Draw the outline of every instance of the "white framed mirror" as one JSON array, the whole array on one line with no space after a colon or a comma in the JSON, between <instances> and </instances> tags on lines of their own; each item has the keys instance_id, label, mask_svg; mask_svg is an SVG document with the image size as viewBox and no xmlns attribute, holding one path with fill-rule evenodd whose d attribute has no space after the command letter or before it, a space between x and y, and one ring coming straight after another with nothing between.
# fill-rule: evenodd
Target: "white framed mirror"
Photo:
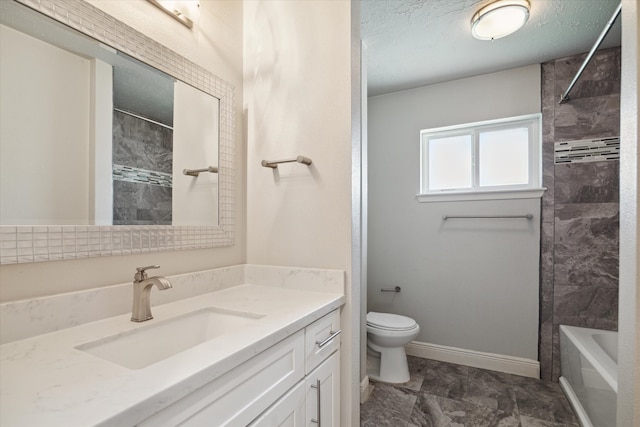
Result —
<instances>
[{"instance_id":1,"label":"white framed mirror","mask_svg":"<svg viewBox=\"0 0 640 427\"><path fill-rule=\"evenodd\" d=\"M226 246L234 245L234 143L233 86L209 72L84 1L72 0L13 0L1 2L2 31L14 37L33 38L29 43L47 43L70 52L72 61L88 69L89 107L62 106L72 88L55 80L48 85L62 87L62 94L43 96L36 92L35 99L50 99L62 113L62 120L41 112L28 120L68 121L60 128L88 135L87 149L70 146L57 149L70 140L65 134L54 143L29 149L25 157L18 156L21 147L40 141L46 144L45 137L31 136L11 145L16 138L3 136L1 143L3 161L10 159L3 171L12 170L2 180L0 231L0 263L5 264ZM132 142L133 129L147 135L171 134L153 146ZM16 117L16 99L2 107L3 120L6 124ZM28 205L20 212L17 207L29 199L55 214L42 214ZM136 105L147 96L137 88L145 88L157 99L148 102L153 108ZM42 80L42 69L38 69L19 92ZM12 99L4 93L21 86L3 81L3 99ZM136 181L153 182L135 195ZM182 174L183 169L205 169L197 176ZM3 61L4 66L17 68L17 60ZM42 60L39 54L25 55L21 57ZM87 121L77 120L83 114L89 116ZM63 211L74 203L78 205L68 212ZM39 157L40 166L30 169ZM168 200L157 197L169 193ZM79 40L72 33L82 33ZM141 200L152 192L151 199ZM53 174L63 172L61 179ZM68 81L79 80L72 75Z\"/></svg>"}]
</instances>

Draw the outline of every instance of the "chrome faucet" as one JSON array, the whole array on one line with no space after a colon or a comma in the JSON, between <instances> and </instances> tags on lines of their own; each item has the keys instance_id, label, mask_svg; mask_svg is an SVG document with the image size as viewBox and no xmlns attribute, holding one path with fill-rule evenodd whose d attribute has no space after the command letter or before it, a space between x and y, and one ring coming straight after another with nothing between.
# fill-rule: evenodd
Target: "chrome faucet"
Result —
<instances>
[{"instance_id":1,"label":"chrome faucet","mask_svg":"<svg viewBox=\"0 0 640 427\"><path fill-rule=\"evenodd\" d=\"M155 285L160 290L165 290L173 287L170 282L166 277L156 276L148 278L145 270L159 268L159 265L151 265L153 266L138 267L134 277L133 288L134 290L133 305L131 321L137 322L141 322L152 319L150 304L150 294L151 288Z\"/></svg>"}]
</instances>

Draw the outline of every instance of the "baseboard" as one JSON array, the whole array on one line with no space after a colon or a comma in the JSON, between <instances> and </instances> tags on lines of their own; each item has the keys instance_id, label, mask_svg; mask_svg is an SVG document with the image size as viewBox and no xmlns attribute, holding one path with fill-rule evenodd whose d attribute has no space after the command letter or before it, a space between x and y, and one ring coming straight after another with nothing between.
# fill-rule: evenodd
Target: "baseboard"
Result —
<instances>
[{"instance_id":1,"label":"baseboard","mask_svg":"<svg viewBox=\"0 0 640 427\"><path fill-rule=\"evenodd\" d=\"M411 341L406 347L407 354L414 356L452 363L484 369L508 373L533 378L540 378L540 366L539 362L534 360L512 356L488 353L415 341Z\"/></svg>"},{"instance_id":2,"label":"baseboard","mask_svg":"<svg viewBox=\"0 0 640 427\"><path fill-rule=\"evenodd\" d=\"M361 404L366 402L366 401L369 397L372 391L373 387L371 384L367 375L366 374L360 384L360 402Z\"/></svg>"}]
</instances>

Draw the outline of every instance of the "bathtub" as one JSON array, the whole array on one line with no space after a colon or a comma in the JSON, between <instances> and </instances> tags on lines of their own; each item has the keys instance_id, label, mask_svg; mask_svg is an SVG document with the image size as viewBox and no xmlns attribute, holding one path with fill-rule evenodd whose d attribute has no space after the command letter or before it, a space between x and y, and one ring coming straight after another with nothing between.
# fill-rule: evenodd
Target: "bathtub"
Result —
<instances>
[{"instance_id":1,"label":"bathtub","mask_svg":"<svg viewBox=\"0 0 640 427\"><path fill-rule=\"evenodd\" d=\"M616 427L617 375L617 332L592 329L561 325L560 330L561 373L560 384L584 427Z\"/></svg>"}]
</instances>

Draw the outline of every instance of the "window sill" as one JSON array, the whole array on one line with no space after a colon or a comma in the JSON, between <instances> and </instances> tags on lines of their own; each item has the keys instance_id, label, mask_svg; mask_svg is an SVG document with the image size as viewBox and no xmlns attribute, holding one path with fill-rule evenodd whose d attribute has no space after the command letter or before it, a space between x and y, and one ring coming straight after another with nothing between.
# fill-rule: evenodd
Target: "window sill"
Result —
<instances>
[{"instance_id":1,"label":"window sill","mask_svg":"<svg viewBox=\"0 0 640 427\"><path fill-rule=\"evenodd\" d=\"M466 201L493 200L524 199L541 198L546 188L537 188L513 190L476 191L454 192L443 192L423 194L417 194L416 198L419 203L441 202Z\"/></svg>"}]
</instances>

